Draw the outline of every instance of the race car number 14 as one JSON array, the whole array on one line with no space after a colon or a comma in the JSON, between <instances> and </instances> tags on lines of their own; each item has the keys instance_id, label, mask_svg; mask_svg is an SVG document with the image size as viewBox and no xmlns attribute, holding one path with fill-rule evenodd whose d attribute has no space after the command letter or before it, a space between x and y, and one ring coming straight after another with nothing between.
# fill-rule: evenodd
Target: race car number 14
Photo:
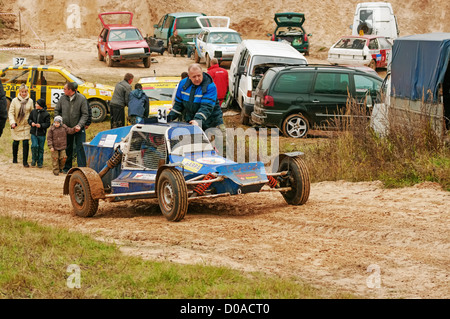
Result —
<instances>
[{"instance_id":1,"label":"race car number 14","mask_svg":"<svg viewBox=\"0 0 450 319\"><path fill-rule=\"evenodd\" d=\"M167 109L165 107L161 107L157 109L157 114L159 124L160 123L167 123Z\"/></svg>"}]
</instances>

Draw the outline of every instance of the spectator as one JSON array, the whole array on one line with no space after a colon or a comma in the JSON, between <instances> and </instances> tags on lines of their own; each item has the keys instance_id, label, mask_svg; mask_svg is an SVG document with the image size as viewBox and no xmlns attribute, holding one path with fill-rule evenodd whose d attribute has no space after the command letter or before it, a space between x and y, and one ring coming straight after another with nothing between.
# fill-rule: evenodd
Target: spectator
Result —
<instances>
[{"instance_id":1,"label":"spectator","mask_svg":"<svg viewBox=\"0 0 450 319\"><path fill-rule=\"evenodd\" d=\"M64 87L64 95L62 95L57 104L54 113L55 117L59 115L63 118L63 122L70 128L75 128L75 134L71 135L72 134L67 135L66 151L67 159L62 173L67 173L72 167L74 144L75 144L78 167L86 167L86 156L83 147L83 132L81 132L85 127L89 119L89 108L87 100L84 96L76 91L77 86L75 82L67 82Z\"/></svg>"},{"instance_id":2,"label":"spectator","mask_svg":"<svg viewBox=\"0 0 450 319\"><path fill-rule=\"evenodd\" d=\"M228 90L228 73L226 69L220 67L217 58L213 58L212 60L211 58L211 65L208 69L207 73L211 76L217 88L217 97L219 101L219 105L221 106L227 94Z\"/></svg>"},{"instance_id":3,"label":"spectator","mask_svg":"<svg viewBox=\"0 0 450 319\"><path fill-rule=\"evenodd\" d=\"M200 126L204 130L215 127L219 128L222 134L223 142L225 147L226 130L223 119L223 115L217 99L217 89L210 75L203 72L199 64L194 63L188 67L188 77L180 81L177 91L174 105L168 116L169 121L175 120L179 117L185 116L183 120L191 124Z\"/></svg>"},{"instance_id":4,"label":"spectator","mask_svg":"<svg viewBox=\"0 0 450 319\"><path fill-rule=\"evenodd\" d=\"M48 146L51 151L52 161L53 174L58 175L62 172L65 165L66 159L66 154L65 150L67 147L67 134L74 134L79 127L71 128L67 127L63 122L63 118L60 116L55 116L53 124L49 130L48 134L47 139Z\"/></svg>"},{"instance_id":5,"label":"spectator","mask_svg":"<svg viewBox=\"0 0 450 319\"><path fill-rule=\"evenodd\" d=\"M8 116L9 114L9 120L11 127L11 136L13 140L12 148L13 154L13 163L18 163L17 157L20 141L22 141L23 151L23 167L29 167L28 160L30 134L30 127L27 121L30 114L33 109L33 100L29 97L28 88L25 84L22 84L19 89L19 95L11 101Z\"/></svg>"},{"instance_id":6,"label":"spectator","mask_svg":"<svg viewBox=\"0 0 450 319\"><path fill-rule=\"evenodd\" d=\"M7 105L6 95L4 90L3 85L0 80L0 137L2 136L3 130L5 126L7 118L8 118Z\"/></svg>"},{"instance_id":7,"label":"spectator","mask_svg":"<svg viewBox=\"0 0 450 319\"><path fill-rule=\"evenodd\" d=\"M175 30L173 34L169 39L169 42L172 49L173 56L175 57L178 52L182 58L183 57L184 57L186 53L186 49L187 49L185 45L182 41L181 35L180 37L178 34L178 30Z\"/></svg>"},{"instance_id":8,"label":"spectator","mask_svg":"<svg viewBox=\"0 0 450 319\"><path fill-rule=\"evenodd\" d=\"M126 73L123 80L116 85L110 104L111 110L111 129L115 128L125 126L125 107L128 106L129 100L129 95L132 90L131 84L134 78L134 75L130 73Z\"/></svg>"},{"instance_id":9,"label":"spectator","mask_svg":"<svg viewBox=\"0 0 450 319\"><path fill-rule=\"evenodd\" d=\"M129 97L128 114L128 119L131 125L142 123L145 121L143 119L148 117L149 111L149 98L142 89L142 85L139 83L137 83L134 90L130 93Z\"/></svg>"},{"instance_id":10,"label":"spectator","mask_svg":"<svg viewBox=\"0 0 450 319\"><path fill-rule=\"evenodd\" d=\"M44 149L46 137L47 130L50 126L50 115L47 111L47 107L44 99L38 99L35 105L35 109L31 111L28 119L28 123L31 127L30 134L31 132L31 145L32 157L31 166L34 167L37 163L38 168L42 168L43 166Z\"/></svg>"}]
</instances>

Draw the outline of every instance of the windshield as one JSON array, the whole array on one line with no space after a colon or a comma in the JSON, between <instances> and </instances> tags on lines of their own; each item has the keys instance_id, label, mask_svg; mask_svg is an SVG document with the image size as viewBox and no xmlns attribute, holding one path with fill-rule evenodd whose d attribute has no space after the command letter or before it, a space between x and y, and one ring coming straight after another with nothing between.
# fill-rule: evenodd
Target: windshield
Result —
<instances>
[{"instance_id":1,"label":"windshield","mask_svg":"<svg viewBox=\"0 0 450 319\"><path fill-rule=\"evenodd\" d=\"M185 153L189 153L205 151L209 151L213 150L213 148L208 140L204 134L198 133L196 134L189 134L173 136L170 141L171 153L177 155L183 156Z\"/></svg>"},{"instance_id":2,"label":"windshield","mask_svg":"<svg viewBox=\"0 0 450 319\"><path fill-rule=\"evenodd\" d=\"M109 35L109 42L128 41L138 41L143 40L143 39L140 33L137 29L121 29L117 30L112 30Z\"/></svg>"},{"instance_id":3,"label":"windshield","mask_svg":"<svg viewBox=\"0 0 450 319\"><path fill-rule=\"evenodd\" d=\"M79 85L83 84L84 83L86 82L82 79L78 77L73 74L69 73L66 73L66 75L73 81L71 82L75 82Z\"/></svg>"},{"instance_id":4,"label":"windshield","mask_svg":"<svg viewBox=\"0 0 450 319\"><path fill-rule=\"evenodd\" d=\"M143 87L143 90L148 97L153 99L166 101L170 101L172 100L172 96L174 92L175 88L175 86L170 87L168 86L166 87Z\"/></svg>"},{"instance_id":5,"label":"windshield","mask_svg":"<svg viewBox=\"0 0 450 319\"><path fill-rule=\"evenodd\" d=\"M211 43L216 44L239 44L242 40L239 34L238 33L228 32L212 32L209 37Z\"/></svg>"},{"instance_id":6,"label":"windshield","mask_svg":"<svg viewBox=\"0 0 450 319\"><path fill-rule=\"evenodd\" d=\"M181 17L176 19L176 29L199 29L200 27L196 19L196 17Z\"/></svg>"}]
</instances>

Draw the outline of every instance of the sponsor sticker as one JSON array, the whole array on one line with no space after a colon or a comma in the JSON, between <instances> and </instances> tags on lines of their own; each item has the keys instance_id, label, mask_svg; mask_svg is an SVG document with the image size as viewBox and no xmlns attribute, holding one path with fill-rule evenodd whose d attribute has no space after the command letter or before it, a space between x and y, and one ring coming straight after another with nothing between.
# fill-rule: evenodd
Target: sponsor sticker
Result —
<instances>
[{"instance_id":1,"label":"sponsor sticker","mask_svg":"<svg viewBox=\"0 0 450 319\"><path fill-rule=\"evenodd\" d=\"M186 170L193 172L197 172L201 169L203 165L199 163L195 162L185 158L184 160L183 158L182 164Z\"/></svg>"},{"instance_id":2,"label":"sponsor sticker","mask_svg":"<svg viewBox=\"0 0 450 319\"><path fill-rule=\"evenodd\" d=\"M144 180L155 180L156 178L156 174L137 173L133 178L135 179Z\"/></svg>"},{"instance_id":3,"label":"sponsor sticker","mask_svg":"<svg viewBox=\"0 0 450 319\"><path fill-rule=\"evenodd\" d=\"M125 182L113 182L110 184L114 187L118 187L129 188L129 183Z\"/></svg>"}]
</instances>

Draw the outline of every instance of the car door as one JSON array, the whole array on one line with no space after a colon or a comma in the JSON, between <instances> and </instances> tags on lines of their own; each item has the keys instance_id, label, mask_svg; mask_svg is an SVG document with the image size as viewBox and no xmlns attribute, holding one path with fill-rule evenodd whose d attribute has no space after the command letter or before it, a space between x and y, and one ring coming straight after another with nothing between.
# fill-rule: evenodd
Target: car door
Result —
<instances>
[{"instance_id":1,"label":"car door","mask_svg":"<svg viewBox=\"0 0 450 319\"><path fill-rule=\"evenodd\" d=\"M381 90L382 81L369 76L364 75L360 74L354 74L353 79L354 77L354 83L355 91L354 96L359 106L363 106L366 105L366 111L367 115L370 115L372 106L377 100L377 93ZM370 100L367 99L370 95Z\"/></svg>"},{"instance_id":2,"label":"car door","mask_svg":"<svg viewBox=\"0 0 450 319\"><path fill-rule=\"evenodd\" d=\"M330 71L321 71L319 70L316 75L309 99L305 104L307 104L308 113L311 114L313 125L323 126L328 127L340 119L346 116L345 113L348 94L352 92L349 73Z\"/></svg>"},{"instance_id":3,"label":"car door","mask_svg":"<svg viewBox=\"0 0 450 319\"><path fill-rule=\"evenodd\" d=\"M41 70L37 72L37 76L35 77L35 81L34 85L36 89L36 97L44 99L48 108L50 109L54 109L60 98L64 93L64 84L73 80L67 78L63 75L56 71L45 70Z\"/></svg>"},{"instance_id":4,"label":"car door","mask_svg":"<svg viewBox=\"0 0 450 319\"><path fill-rule=\"evenodd\" d=\"M163 40L165 48L168 44L168 25L170 21L169 20L169 15L167 14L161 18L157 25L154 25L154 36L155 38ZM172 20L173 22L173 18L172 16Z\"/></svg>"},{"instance_id":5,"label":"car door","mask_svg":"<svg viewBox=\"0 0 450 319\"><path fill-rule=\"evenodd\" d=\"M101 55L104 56L107 54L106 49L108 34L109 30L105 28L104 28L100 34L99 36L98 43L99 44L98 49Z\"/></svg>"},{"instance_id":6,"label":"car door","mask_svg":"<svg viewBox=\"0 0 450 319\"><path fill-rule=\"evenodd\" d=\"M200 58L204 58L205 57L206 43L208 36L209 31L203 30L204 31L200 32L196 39L196 49L198 54Z\"/></svg>"}]
</instances>

